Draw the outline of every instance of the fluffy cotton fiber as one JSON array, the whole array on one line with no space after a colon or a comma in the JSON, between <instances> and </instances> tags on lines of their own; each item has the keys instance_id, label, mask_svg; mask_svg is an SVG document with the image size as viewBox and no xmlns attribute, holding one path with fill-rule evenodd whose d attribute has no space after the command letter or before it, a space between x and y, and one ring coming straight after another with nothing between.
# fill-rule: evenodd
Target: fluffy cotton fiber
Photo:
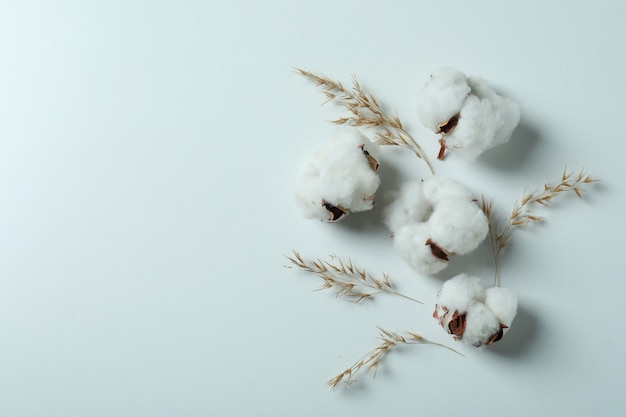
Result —
<instances>
[{"instance_id":1,"label":"fluffy cotton fiber","mask_svg":"<svg viewBox=\"0 0 626 417\"><path fill-rule=\"evenodd\" d=\"M471 192L463 185L448 177L435 175L423 181L417 181L406 184L397 192L392 195L391 201L383 212L383 221L393 235L395 248L409 265L419 273L432 274L439 272L447 266L450 256L467 254L475 249L484 239L488 232L488 220L473 198Z\"/></svg>"},{"instance_id":2,"label":"fluffy cotton fiber","mask_svg":"<svg viewBox=\"0 0 626 417\"><path fill-rule=\"evenodd\" d=\"M497 94L483 79L476 77L468 77L460 71L452 68L442 68L432 73L419 92L417 110L420 122L435 133L441 133L442 156L443 148L457 151L472 160L489 148L507 142L520 119L520 106L510 99Z\"/></svg>"},{"instance_id":3,"label":"fluffy cotton fiber","mask_svg":"<svg viewBox=\"0 0 626 417\"><path fill-rule=\"evenodd\" d=\"M447 259L443 259L434 255L431 246L425 243L429 240L430 234L428 224L421 222L411 222L400 227L394 234L394 246L403 259L417 272L428 275L434 274L446 268L448 264Z\"/></svg>"},{"instance_id":4,"label":"fluffy cotton fiber","mask_svg":"<svg viewBox=\"0 0 626 417\"><path fill-rule=\"evenodd\" d=\"M375 193L380 183L376 170L378 166L378 162L372 152L374 147L356 128L343 128L333 131L330 143L324 148L315 153L310 160L304 167L296 181L296 201L304 216L308 218L314 218L325 221L336 221L341 219L351 212L359 212L369 210L373 207Z\"/></svg>"},{"instance_id":5,"label":"fluffy cotton fiber","mask_svg":"<svg viewBox=\"0 0 626 417\"><path fill-rule=\"evenodd\" d=\"M462 199L450 199L438 205L429 219L430 231L430 238L449 253L454 254L463 255L472 251L482 242L488 232L488 223L485 215L478 205L473 201Z\"/></svg>"},{"instance_id":6,"label":"fluffy cotton fiber","mask_svg":"<svg viewBox=\"0 0 626 417\"><path fill-rule=\"evenodd\" d=\"M439 323L449 334L453 334L456 339L477 347L484 347L489 346L499 340L509 329L517 312L517 299L511 291L505 288L495 287L484 289L480 283L480 278L466 274L460 274L444 283L438 295L433 317L438 319Z\"/></svg>"}]
</instances>

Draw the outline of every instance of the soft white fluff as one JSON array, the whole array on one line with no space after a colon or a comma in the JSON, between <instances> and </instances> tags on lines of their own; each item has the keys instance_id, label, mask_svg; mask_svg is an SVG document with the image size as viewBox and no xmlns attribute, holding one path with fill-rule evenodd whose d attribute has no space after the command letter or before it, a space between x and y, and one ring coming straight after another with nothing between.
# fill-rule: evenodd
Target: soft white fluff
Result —
<instances>
[{"instance_id":1,"label":"soft white fluff","mask_svg":"<svg viewBox=\"0 0 626 417\"><path fill-rule=\"evenodd\" d=\"M438 295L437 304L440 307L444 306L450 311L466 312L470 306L478 302L483 302L485 298L485 290L480 281L481 278L462 273L446 281L445 281Z\"/></svg>"},{"instance_id":2,"label":"soft white fluff","mask_svg":"<svg viewBox=\"0 0 626 417\"><path fill-rule=\"evenodd\" d=\"M394 235L394 246L403 259L417 272L428 275L437 273L447 267L447 262L435 257L432 253L430 246L424 243L428 240L429 232L428 224L419 222L409 223L399 228Z\"/></svg>"},{"instance_id":3,"label":"soft white fluff","mask_svg":"<svg viewBox=\"0 0 626 417\"><path fill-rule=\"evenodd\" d=\"M422 222L426 221L432 212L432 208L423 193L423 181L413 181L404 184L400 190L389 195L390 202L385 208L383 212L383 221L390 231L394 233L402 226L409 223Z\"/></svg>"},{"instance_id":4,"label":"soft white fluff","mask_svg":"<svg viewBox=\"0 0 626 417\"><path fill-rule=\"evenodd\" d=\"M324 203L328 203L336 207L340 207L348 212L357 212L371 209L374 204L374 195L380 183L377 173L372 169L364 151L368 151L373 158L373 151L374 146L354 128L345 128L334 131L329 144L324 148L315 153L302 170L296 181L296 201L305 217L318 219L327 221L333 219L329 211L325 208Z\"/></svg>"},{"instance_id":5,"label":"soft white fluff","mask_svg":"<svg viewBox=\"0 0 626 417\"><path fill-rule=\"evenodd\" d=\"M440 126L446 124L453 115L460 114L456 127L443 135L446 148L461 153L470 159L474 159L484 151L509 140L520 119L520 110L519 105L510 99L497 94L483 79L476 77L467 77L459 71L448 68L444 68L433 73L430 78L420 92L418 99L418 117L423 125L435 132L439 133ZM461 100L460 96L461 86L466 87L468 92Z\"/></svg>"},{"instance_id":6,"label":"soft white fluff","mask_svg":"<svg viewBox=\"0 0 626 417\"><path fill-rule=\"evenodd\" d=\"M372 170L363 152L359 147L365 143L366 138L355 136L341 136L334 139L333 151L328 153L324 159L320 161L320 170L319 183L325 200L336 206L347 208L355 212L367 210L373 208L373 197L380 183L377 173Z\"/></svg>"},{"instance_id":7,"label":"soft white fluff","mask_svg":"<svg viewBox=\"0 0 626 417\"><path fill-rule=\"evenodd\" d=\"M431 205L436 206L443 200L455 199L471 201L473 198L472 192L464 185L453 179L444 175L434 175L423 182L423 191L424 197L428 200Z\"/></svg>"},{"instance_id":8,"label":"soft white fluff","mask_svg":"<svg viewBox=\"0 0 626 417\"><path fill-rule=\"evenodd\" d=\"M500 331L501 328L500 323L491 310L485 305L481 303L475 303L466 311L466 323L464 332L460 340L467 344L477 347L486 347L486 345L493 336L495 334Z\"/></svg>"},{"instance_id":9,"label":"soft white fluff","mask_svg":"<svg viewBox=\"0 0 626 417\"><path fill-rule=\"evenodd\" d=\"M417 107L419 120L426 127L436 132L438 131L440 124L444 123L460 111L465 100L470 93L471 89L467 82L467 78L465 74L457 69L449 68L442 68L432 73L419 92Z\"/></svg>"},{"instance_id":10,"label":"soft white fluff","mask_svg":"<svg viewBox=\"0 0 626 417\"><path fill-rule=\"evenodd\" d=\"M485 303L494 314L499 321L508 327L512 322L517 313L517 298L508 288L493 287L486 290Z\"/></svg>"},{"instance_id":11,"label":"soft white fluff","mask_svg":"<svg viewBox=\"0 0 626 417\"><path fill-rule=\"evenodd\" d=\"M446 200L440 203L429 219L431 240L444 249L450 254L463 255L468 253L476 249L486 236L488 232L488 222L484 213L476 203L468 200L455 198Z\"/></svg>"},{"instance_id":12,"label":"soft white fluff","mask_svg":"<svg viewBox=\"0 0 626 417\"><path fill-rule=\"evenodd\" d=\"M303 215L307 218L314 218L322 220L329 220L329 212L322 204L323 196L319 181L320 173L320 162L323 157L323 152L318 152L310 161L306 163L296 180L295 195L295 199L297 204L300 208Z\"/></svg>"},{"instance_id":13,"label":"soft white fluff","mask_svg":"<svg viewBox=\"0 0 626 417\"><path fill-rule=\"evenodd\" d=\"M418 272L428 274L439 272L447 266L448 262L445 258L457 254L466 254L474 250L484 239L488 232L488 220L473 198L471 192L464 186L451 178L435 175L423 181L416 181L405 184L399 191L393 194L391 201L384 210L382 220L393 234L395 247L407 262Z\"/></svg>"},{"instance_id":14,"label":"soft white fluff","mask_svg":"<svg viewBox=\"0 0 626 417\"><path fill-rule=\"evenodd\" d=\"M448 333L454 333L456 338L468 344L478 347L488 346L505 334L512 323L517 311L517 300L514 294L508 289L496 287L490 288L485 290L480 283L480 278L466 274L460 274L444 283L438 295L435 309L434 316ZM458 329L459 316L464 316L464 328ZM451 323L457 324L457 328L451 328Z\"/></svg>"}]
</instances>

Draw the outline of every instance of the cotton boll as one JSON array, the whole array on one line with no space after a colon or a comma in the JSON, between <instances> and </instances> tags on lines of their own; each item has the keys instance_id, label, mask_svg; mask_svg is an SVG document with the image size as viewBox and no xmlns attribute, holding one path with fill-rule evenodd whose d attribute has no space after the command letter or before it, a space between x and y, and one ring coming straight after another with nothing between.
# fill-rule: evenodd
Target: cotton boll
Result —
<instances>
[{"instance_id":1,"label":"cotton boll","mask_svg":"<svg viewBox=\"0 0 626 417\"><path fill-rule=\"evenodd\" d=\"M418 181L406 184L394 196L383 212L383 221L394 235L396 241L400 235L403 242L396 245L410 265L419 272L428 274L438 272L446 267L450 256L456 254L465 254L475 249L485 237L488 231L488 223L486 217L473 198L471 192L464 186L451 178L435 175L423 181ZM414 255L407 248L410 242L416 252ZM415 236L410 236L410 232L420 232ZM408 224L416 227L405 228Z\"/></svg>"},{"instance_id":2,"label":"cotton boll","mask_svg":"<svg viewBox=\"0 0 626 417\"><path fill-rule=\"evenodd\" d=\"M467 82L466 75L460 71L452 68L442 68L432 73L429 78L419 92L417 106L417 112L420 122L426 127L433 131L438 133L441 125L447 121L459 112L466 98L470 93L471 89Z\"/></svg>"},{"instance_id":3,"label":"cotton boll","mask_svg":"<svg viewBox=\"0 0 626 417\"><path fill-rule=\"evenodd\" d=\"M422 181L413 181L403 185L399 192L395 192L383 212L383 221L388 228L392 233L399 229L403 225L414 222L422 222L428 219L432 211L432 207L424 196L422 189L423 185Z\"/></svg>"},{"instance_id":4,"label":"cotton boll","mask_svg":"<svg viewBox=\"0 0 626 417\"><path fill-rule=\"evenodd\" d=\"M485 215L475 202L471 201L454 199L449 199L441 203L433 213L429 220L431 236L431 240L451 254L463 255L476 249L486 236L488 232L488 221Z\"/></svg>"},{"instance_id":5,"label":"cotton boll","mask_svg":"<svg viewBox=\"0 0 626 417\"><path fill-rule=\"evenodd\" d=\"M469 78L468 82L472 88L472 93L467 99L462 107L456 128L445 135L445 143L447 148L459 151L469 159L473 159L486 150L508 141L520 119L520 109L518 104L509 99L498 95L484 80L477 78Z\"/></svg>"},{"instance_id":6,"label":"cotton boll","mask_svg":"<svg viewBox=\"0 0 626 417\"><path fill-rule=\"evenodd\" d=\"M459 120L455 128L444 136L445 148L462 153L467 158L472 160L482 153L486 147L488 142L492 141L497 127L494 122L493 105L487 100L482 100L477 97L472 95L466 101L460 113Z\"/></svg>"},{"instance_id":7,"label":"cotton boll","mask_svg":"<svg viewBox=\"0 0 626 417\"><path fill-rule=\"evenodd\" d=\"M373 207L375 193L380 183L379 177L369 164L366 156L359 146L363 145L350 140L335 146L327 158L321 161L319 183L325 200L336 206L347 208L354 212L369 210Z\"/></svg>"},{"instance_id":8,"label":"cotton boll","mask_svg":"<svg viewBox=\"0 0 626 417\"><path fill-rule=\"evenodd\" d=\"M374 204L374 195L380 183L376 170L379 164L365 145L367 139L362 136L357 129L341 129L341 132L335 132L330 143L324 148L316 152L305 166L296 181L296 202L301 209L305 217L329 221L339 220L351 212L357 212L371 209Z\"/></svg>"},{"instance_id":9,"label":"cotton boll","mask_svg":"<svg viewBox=\"0 0 626 417\"><path fill-rule=\"evenodd\" d=\"M418 118L423 125L436 133L442 133L440 141L442 147L438 158L442 159L445 148L457 151L469 159L473 159L491 147L507 142L520 119L520 109L517 103L496 93L485 80L477 77L466 77L462 72L448 68L434 72L418 96Z\"/></svg>"},{"instance_id":10,"label":"cotton boll","mask_svg":"<svg viewBox=\"0 0 626 417\"><path fill-rule=\"evenodd\" d=\"M448 262L433 255L431 247L426 243L429 238L429 232L427 223L408 223L397 230L394 235L394 245L396 249L407 263L415 270L420 273L427 274L434 274L442 270L446 267Z\"/></svg>"},{"instance_id":11,"label":"cotton boll","mask_svg":"<svg viewBox=\"0 0 626 417\"><path fill-rule=\"evenodd\" d=\"M517 299L514 293L506 288L494 287L486 290L486 294L485 303L500 322L510 328L510 326L517 313Z\"/></svg>"},{"instance_id":12,"label":"cotton boll","mask_svg":"<svg viewBox=\"0 0 626 417\"><path fill-rule=\"evenodd\" d=\"M460 274L444 283L438 295L433 316L448 333L454 335L455 339L476 347L483 347L490 346L501 339L506 331L510 327L517 310L517 299L509 290L495 287L485 290L480 283L480 278L465 274Z\"/></svg>"}]
</instances>

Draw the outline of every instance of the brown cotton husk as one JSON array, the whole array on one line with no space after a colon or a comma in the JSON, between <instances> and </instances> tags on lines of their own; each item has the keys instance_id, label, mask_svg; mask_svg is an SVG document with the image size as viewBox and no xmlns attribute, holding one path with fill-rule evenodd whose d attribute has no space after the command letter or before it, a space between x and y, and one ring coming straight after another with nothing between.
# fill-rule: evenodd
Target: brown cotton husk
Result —
<instances>
[{"instance_id":1,"label":"brown cotton husk","mask_svg":"<svg viewBox=\"0 0 626 417\"><path fill-rule=\"evenodd\" d=\"M441 133L444 135L448 134L455 129L458 124L460 117L460 113L458 113L453 116L447 121L443 123L438 126L438 131L435 133Z\"/></svg>"},{"instance_id":2,"label":"brown cotton husk","mask_svg":"<svg viewBox=\"0 0 626 417\"><path fill-rule=\"evenodd\" d=\"M456 340L462 337L465 330L466 322L466 313L460 314L456 310L448 324L448 329L449 333L454 335Z\"/></svg>"},{"instance_id":3,"label":"brown cotton husk","mask_svg":"<svg viewBox=\"0 0 626 417\"><path fill-rule=\"evenodd\" d=\"M338 206L336 206L324 200L322 200L322 204L330 214L329 220L330 222L334 222L339 220L345 216L349 215L349 210L346 209Z\"/></svg>"},{"instance_id":4,"label":"brown cotton husk","mask_svg":"<svg viewBox=\"0 0 626 417\"><path fill-rule=\"evenodd\" d=\"M449 257L446 251L444 250L430 239L428 239L425 243L425 245L429 245L432 253L435 257L441 260L445 261L449 261Z\"/></svg>"},{"instance_id":5,"label":"brown cotton husk","mask_svg":"<svg viewBox=\"0 0 626 417\"><path fill-rule=\"evenodd\" d=\"M360 147L366 158L370 167L374 172L378 170L379 165L378 161L366 150L364 149L364 145L363 143Z\"/></svg>"},{"instance_id":6,"label":"brown cotton husk","mask_svg":"<svg viewBox=\"0 0 626 417\"><path fill-rule=\"evenodd\" d=\"M442 138L439 140L440 148L437 158L438 160L442 160L444 156L446 148L447 148L445 140L445 136L453 131L457 127L460 117L460 113L457 113L445 122L439 125L436 133L442 134Z\"/></svg>"},{"instance_id":7,"label":"brown cotton husk","mask_svg":"<svg viewBox=\"0 0 626 417\"><path fill-rule=\"evenodd\" d=\"M502 339L502 338L504 334L504 330L509 327L502 323L500 323L500 329L490 337L486 344L486 346L490 346L494 343Z\"/></svg>"}]
</instances>

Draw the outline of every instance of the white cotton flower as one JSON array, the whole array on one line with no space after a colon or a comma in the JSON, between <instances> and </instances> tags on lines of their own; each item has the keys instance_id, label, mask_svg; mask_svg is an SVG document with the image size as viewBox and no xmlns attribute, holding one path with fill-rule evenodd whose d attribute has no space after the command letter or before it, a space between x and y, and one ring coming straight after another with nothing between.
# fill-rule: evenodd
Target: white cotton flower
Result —
<instances>
[{"instance_id":1,"label":"white cotton flower","mask_svg":"<svg viewBox=\"0 0 626 417\"><path fill-rule=\"evenodd\" d=\"M357 212L369 210L373 207L375 193L380 183L377 173L378 163L372 152L373 145L354 128L345 128L334 131L329 144L324 148L315 153L309 162L305 165L296 181L296 202L300 207L304 216L308 218L315 218L326 221L337 221L344 217L351 212ZM369 145L366 149L365 143Z\"/></svg>"},{"instance_id":2,"label":"white cotton flower","mask_svg":"<svg viewBox=\"0 0 626 417\"><path fill-rule=\"evenodd\" d=\"M485 289L480 285L480 278L466 274L460 274L445 282L439 292L433 316L448 333L454 335L455 339L477 347L483 347L490 346L501 338L508 331L517 312L517 300L514 294L508 289L497 287Z\"/></svg>"},{"instance_id":3,"label":"white cotton flower","mask_svg":"<svg viewBox=\"0 0 626 417\"><path fill-rule=\"evenodd\" d=\"M460 153L472 160L486 150L508 141L520 119L520 106L510 99L497 94L483 79L476 77L467 77L460 71L448 68L442 68L432 74L419 92L417 111L420 122L434 132L442 134L440 158L446 148ZM466 92L463 97L461 92Z\"/></svg>"},{"instance_id":4,"label":"white cotton flower","mask_svg":"<svg viewBox=\"0 0 626 417\"><path fill-rule=\"evenodd\" d=\"M435 175L423 181L417 181L406 184L396 193L383 212L383 221L392 233L395 247L402 256L416 271L426 274L432 274L440 271L446 267L450 256L467 254L477 248L488 234L488 222L486 216L476 203L468 189L456 181L447 177Z\"/></svg>"}]
</instances>

